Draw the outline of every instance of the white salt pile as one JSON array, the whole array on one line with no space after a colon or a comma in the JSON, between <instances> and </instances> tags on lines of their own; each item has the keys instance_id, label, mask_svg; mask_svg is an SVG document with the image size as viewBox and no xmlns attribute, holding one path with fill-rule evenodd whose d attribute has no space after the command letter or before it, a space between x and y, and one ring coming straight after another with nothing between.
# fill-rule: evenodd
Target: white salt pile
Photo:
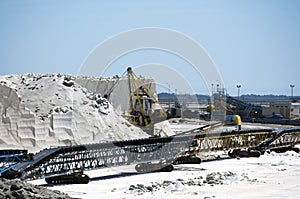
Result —
<instances>
[{"instance_id":1,"label":"white salt pile","mask_svg":"<svg viewBox=\"0 0 300 199\"><path fill-rule=\"evenodd\" d=\"M25 75L12 75L0 77L0 148L23 148L33 152L53 146L96 143L101 141L112 140L119 140L139 138L148 136L145 132L129 123L129 122L117 114L109 102L98 93L93 93L78 84L74 81L74 77L65 75L41 75L27 74ZM108 87L103 82L103 85L96 86Z\"/></svg>"}]
</instances>

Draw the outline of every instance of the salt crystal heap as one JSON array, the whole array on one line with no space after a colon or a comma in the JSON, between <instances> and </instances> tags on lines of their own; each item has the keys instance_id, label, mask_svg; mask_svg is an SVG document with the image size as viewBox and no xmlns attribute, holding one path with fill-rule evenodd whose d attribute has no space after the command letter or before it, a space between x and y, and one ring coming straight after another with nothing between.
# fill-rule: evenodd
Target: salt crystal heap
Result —
<instances>
[{"instance_id":1,"label":"salt crystal heap","mask_svg":"<svg viewBox=\"0 0 300 199\"><path fill-rule=\"evenodd\" d=\"M0 148L10 148L27 149L32 152L53 146L97 143L101 141L112 140L120 140L147 137L147 134L140 129L130 124L127 120L116 114L109 102L98 93L93 93L79 85L74 81L74 77L63 75L39 75L28 74L24 75L13 75L0 77Z\"/></svg>"}]
</instances>

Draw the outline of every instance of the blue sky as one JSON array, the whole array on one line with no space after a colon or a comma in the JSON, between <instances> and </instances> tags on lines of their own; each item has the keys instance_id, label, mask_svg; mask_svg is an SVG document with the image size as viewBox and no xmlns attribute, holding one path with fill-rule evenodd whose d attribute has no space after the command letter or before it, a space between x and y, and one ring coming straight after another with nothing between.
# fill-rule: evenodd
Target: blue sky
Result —
<instances>
[{"instance_id":1,"label":"blue sky","mask_svg":"<svg viewBox=\"0 0 300 199\"><path fill-rule=\"evenodd\" d=\"M76 75L88 54L99 44L112 36L122 32L137 28L152 27L168 28L182 33L192 38L202 46L217 65L229 94L237 95L237 84L242 84L241 93L290 95L290 84L295 84L294 95L300 95L300 82L299 78L300 70L300 1L292 0L271 1L263 0L235 1L231 0L223 1L86 1L42 1L0 0L0 75L30 73L63 73ZM164 52L148 51L135 53L123 57L115 62L108 74L122 74L128 65L136 66L146 63L161 63L165 65L189 68L188 64L178 58ZM197 93L207 93L207 89L203 85L202 80L190 75L191 83ZM179 85L174 84L172 89L176 89Z\"/></svg>"}]
</instances>

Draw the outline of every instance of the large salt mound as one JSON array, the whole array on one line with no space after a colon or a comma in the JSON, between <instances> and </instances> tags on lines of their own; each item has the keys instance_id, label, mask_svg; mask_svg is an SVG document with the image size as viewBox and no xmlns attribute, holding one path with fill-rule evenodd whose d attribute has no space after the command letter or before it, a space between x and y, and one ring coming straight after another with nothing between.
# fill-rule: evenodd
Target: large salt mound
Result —
<instances>
[{"instance_id":1,"label":"large salt mound","mask_svg":"<svg viewBox=\"0 0 300 199\"><path fill-rule=\"evenodd\" d=\"M24 75L13 75L0 77L0 112L1 116L0 121L0 148L22 148L27 149L32 152L53 146L95 143L110 140L120 140L147 137L147 134L140 129L134 126L116 113L110 103L98 93L92 93L75 82L73 77L64 75L39 75L28 74Z\"/></svg>"}]
</instances>

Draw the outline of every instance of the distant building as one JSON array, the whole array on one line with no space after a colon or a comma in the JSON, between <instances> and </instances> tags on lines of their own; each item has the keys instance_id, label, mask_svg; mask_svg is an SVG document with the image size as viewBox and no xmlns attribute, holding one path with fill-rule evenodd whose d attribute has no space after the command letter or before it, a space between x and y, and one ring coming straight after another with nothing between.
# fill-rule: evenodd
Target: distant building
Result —
<instances>
[{"instance_id":1,"label":"distant building","mask_svg":"<svg viewBox=\"0 0 300 199\"><path fill-rule=\"evenodd\" d=\"M263 116L267 117L275 114L279 114L288 119L300 119L300 98L294 98L289 101L279 101L271 102L267 105L263 105L262 108L262 112Z\"/></svg>"},{"instance_id":2,"label":"distant building","mask_svg":"<svg viewBox=\"0 0 300 199\"><path fill-rule=\"evenodd\" d=\"M291 109L290 118L293 119L300 119L300 102L298 103L291 103Z\"/></svg>"},{"instance_id":3,"label":"distant building","mask_svg":"<svg viewBox=\"0 0 300 199\"><path fill-rule=\"evenodd\" d=\"M291 107L291 103L289 102L272 102L268 105L264 105L262 108L262 115L266 117L269 116L276 114L280 114L281 115L285 118L290 118Z\"/></svg>"},{"instance_id":4,"label":"distant building","mask_svg":"<svg viewBox=\"0 0 300 199\"><path fill-rule=\"evenodd\" d=\"M290 119L300 119L300 98L295 98L291 99L292 103L291 104L290 115Z\"/></svg>"}]
</instances>

